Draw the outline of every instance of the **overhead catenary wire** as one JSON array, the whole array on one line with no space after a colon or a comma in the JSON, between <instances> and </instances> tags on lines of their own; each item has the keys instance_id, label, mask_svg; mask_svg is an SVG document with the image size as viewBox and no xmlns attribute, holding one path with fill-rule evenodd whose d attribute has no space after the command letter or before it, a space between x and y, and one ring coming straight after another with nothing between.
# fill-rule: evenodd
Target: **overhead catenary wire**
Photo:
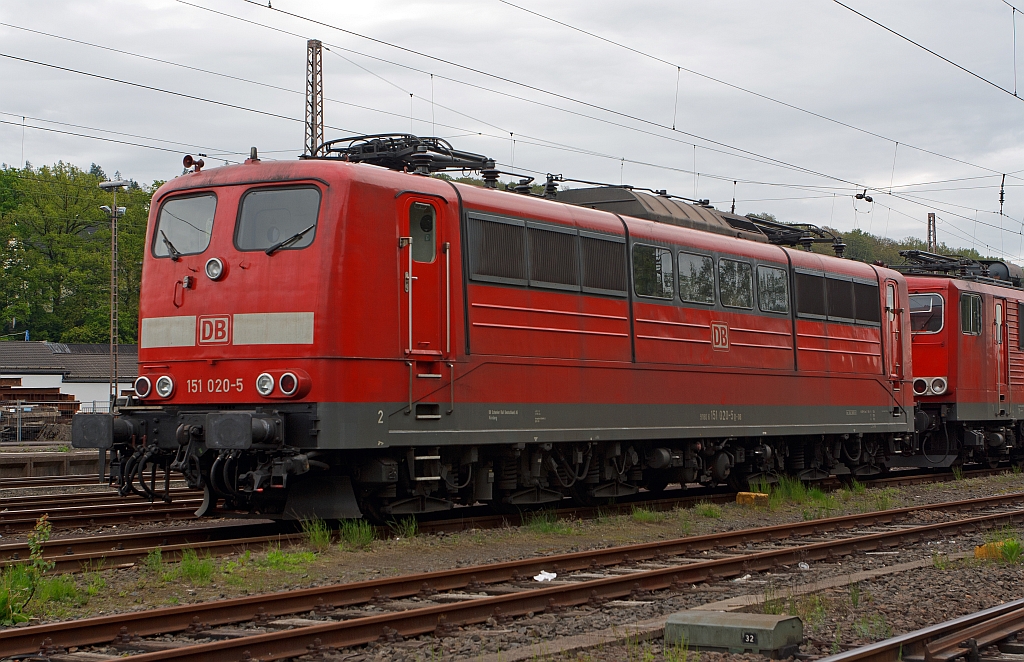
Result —
<instances>
[{"instance_id":1,"label":"overhead catenary wire","mask_svg":"<svg viewBox=\"0 0 1024 662\"><path fill-rule=\"evenodd\" d=\"M760 182L766 185L782 185L782 187L792 187L792 184L772 182ZM729 175L719 175L717 178L723 179L736 180L733 176ZM549 142L546 147L558 146L556 145L558 144L551 141L547 141ZM628 159L624 159L621 157L613 157L617 160L621 160L621 163L625 163ZM696 172L696 168L694 167L693 175L694 177L694 182L696 185L696 177L698 176ZM701 147L701 149L710 149L705 146L697 146L693 143L688 143L693 145L695 151L695 147ZM201 100L205 100L215 102L218 102L211 99L204 99L201 97L195 97ZM144 87L152 89L159 89L152 86L138 85ZM663 167L656 164L646 164L655 167ZM286 119L290 119L294 121L301 121L294 118L284 118ZM460 130L465 130L458 127L449 127ZM101 77L97 76L97 77L112 80L111 78L107 77ZM167 90L159 90L162 91L166 91L170 93L174 93L173 91ZM714 176L708 173L705 173L706 176ZM68 72L68 68L57 68L60 69L64 69ZM369 110L378 111L378 109L367 109ZM180 94L186 96L194 96L190 95ZM255 109L244 109L251 111ZM94 136L83 136L86 137L96 137ZM23 60L26 58L18 58ZM123 82L122 80L117 82ZM272 116L273 114L267 114ZM539 141L542 138L538 138ZM145 145L140 147L146 147ZM736 156L735 154L730 156ZM897 186L892 188L898 188ZM229 106L234 106L232 105L226 105ZM243 107L237 107L240 108L245 108ZM858 184L852 184L855 185L860 185ZM904 185L909 185L907 184L901 184ZM553 149L558 149L557 147ZM823 176L828 176L827 174Z\"/></svg>"},{"instance_id":2,"label":"overhead catenary wire","mask_svg":"<svg viewBox=\"0 0 1024 662\"><path fill-rule=\"evenodd\" d=\"M833 0L833 2L903 40L932 55L975 78L1017 99L1022 100L1016 93L973 71L944 56L933 50L853 8L839 0Z\"/></svg>"},{"instance_id":3,"label":"overhead catenary wire","mask_svg":"<svg viewBox=\"0 0 1024 662\"><path fill-rule=\"evenodd\" d=\"M678 72L685 71L692 75L810 116L889 142L898 142L895 139L865 128L829 116L725 80L684 66L635 47L547 15L537 11L514 3L509 0L496 0L501 3L537 17L649 59L676 68ZM901 141L904 147L944 159L996 173L997 170ZM675 109L672 128L675 129ZM678 75L676 97L678 98Z\"/></svg>"}]
</instances>

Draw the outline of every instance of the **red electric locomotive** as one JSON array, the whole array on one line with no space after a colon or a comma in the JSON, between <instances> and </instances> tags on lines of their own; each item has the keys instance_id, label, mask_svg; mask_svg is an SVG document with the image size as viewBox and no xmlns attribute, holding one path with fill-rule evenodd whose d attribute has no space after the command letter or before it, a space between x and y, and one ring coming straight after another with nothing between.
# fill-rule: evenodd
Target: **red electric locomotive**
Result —
<instances>
[{"instance_id":1,"label":"red electric locomotive","mask_svg":"<svg viewBox=\"0 0 1024 662\"><path fill-rule=\"evenodd\" d=\"M1024 420L1024 337L1020 326L1024 317L1024 292L1021 288L1024 273L1018 265L992 260L972 260L917 251L903 251L909 265L895 267L907 275L912 333L914 374L913 389L919 404L915 413L921 452L911 457L893 457L889 466L948 467L962 462L995 465L1001 461L1024 462L1018 422Z\"/></svg>"},{"instance_id":2,"label":"red electric locomotive","mask_svg":"<svg viewBox=\"0 0 1024 662\"><path fill-rule=\"evenodd\" d=\"M113 472L123 489L157 497L156 470L179 472L208 495L202 512L245 512L277 517L387 517L480 502L516 508L556 502L569 495L591 503L677 482L740 485L750 477L785 472L810 480L836 474L870 475L883 470L890 455L915 455L909 307L905 277L893 270L789 248L835 238L809 226L783 226L716 211L704 203L618 186L531 194L527 183L501 192L492 160L453 150L444 141L397 134L326 143L326 157L266 163L253 156L245 164L182 175L161 187L152 199L140 305L139 375L134 394L114 415L78 415L73 424L74 447L113 449ZM425 175L454 167L481 170L487 187L475 187Z\"/></svg>"}]
</instances>

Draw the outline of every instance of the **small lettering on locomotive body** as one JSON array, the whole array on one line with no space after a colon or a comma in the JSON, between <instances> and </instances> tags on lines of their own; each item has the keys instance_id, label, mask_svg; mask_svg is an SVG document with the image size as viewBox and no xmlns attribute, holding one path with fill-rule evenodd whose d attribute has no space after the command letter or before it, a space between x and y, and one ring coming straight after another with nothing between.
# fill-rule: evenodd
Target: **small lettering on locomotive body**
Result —
<instances>
[{"instance_id":1,"label":"small lettering on locomotive body","mask_svg":"<svg viewBox=\"0 0 1024 662\"><path fill-rule=\"evenodd\" d=\"M518 415L518 410L498 409L488 409L488 419L492 421L498 421L498 416L505 415Z\"/></svg>"},{"instance_id":2,"label":"small lettering on locomotive body","mask_svg":"<svg viewBox=\"0 0 1024 662\"><path fill-rule=\"evenodd\" d=\"M185 381L187 393L230 393L234 392L243 393L244 384L242 378L216 378L214 379L189 379Z\"/></svg>"},{"instance_id":3,"label":"small lettering on locomotive body","mask_svg":"<svg viewBox=\"0 0 1024 662\"><path fill-rule=\"evenodd\" d=\"M738 422L742 421L742 413L731 409L713 409L707 412L699 414L699 421L718 422Z\"/></svg>"}]
</instances>

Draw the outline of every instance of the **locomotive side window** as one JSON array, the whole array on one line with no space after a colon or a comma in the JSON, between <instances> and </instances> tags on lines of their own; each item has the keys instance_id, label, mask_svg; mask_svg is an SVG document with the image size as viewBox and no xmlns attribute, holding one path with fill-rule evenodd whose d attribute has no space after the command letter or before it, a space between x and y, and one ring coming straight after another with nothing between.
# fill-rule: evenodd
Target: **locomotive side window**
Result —
<instances>
[{"instance_id":1,"label":"locomotive side window","mask_svg":"<svg viewBox=\"0 0 1024 662\"><path fill-rule=\"evenodd\" d=\"M764 266L758 266L757 270L758 278L758 296L760 309L766 312L789 313L789 298L787 272L783 269Z\"/></svg>"},{"instance_id":2,"label":"locomotive side window","mask_svg":"<svg viewBox=\"0 0 1024 662\"><path fill-rule=\"evenodd\" d=\"M436 211L432 205L415 201L410 207L409 213L410 233L412 240L412 259L417 262L429 263L434 261L436 253Z\"/></svg>"},{"instance_id":3,"label":"locomotive side window","mask_svg":"<svg viewBox=\"0 0 1024 662\"><path fill-rule=\"evenodd\" d=\"M828 316L829 320L853 321L855 317L854 291L852 281L829 277L826 277L826 296Z\"/></svg>"},{"instance_id":4,"label":"locomotive side window","mask_svg":"<svg viewBox=\"0 0 1024 662\"><path fill-rule=\"evenodd\" d=\"M862 283L854 281L853 285L855 298L855 310L857 322L871 324L880 324L881 320L880 307L879 286L875 283Z\"/></svg>"},{"instance_id":5,"label":"locomotive side window","mask_svg":"<svg viewBox=\"0 0 1024 662\"><path fill-rule=\"evenodd\" d=\"M512 283L526 285L527 281L526 262L526 227L522 222L501 222L469 217L470 250L470 270L473 278L479 280Z\"/></svg>"},{"instance_id":6,"label":"locomotive side window","mask_svg":"<svg viewBox=\"0 0 1024 662\"><path fill-rule=\"evenodd\" d=\"M719 285L721 302L724 307L753 308L752 271L751 264L725 259L719 259Z\"/></svg>"},{"instance_id":7,"label":"locomotive side window","mask_svg":"<svg viewBox=\"0 0 1024 662\"><path fill-rule=\"evenodd\" d=\"M253 189L245 193L242 199L235 234L235 246L243 251L263 250L268 251L300 249L310 245L314 239L321 195L315 186L302 187Z\"/></svg>"},{"instance_id":8,"label":"locomotive side window","mask_svg":"<svg viewBox=\"0 0 1024 662\"><path fill-rule=\"evenodd\" d=\"M156 257L174 257L202 253L210 244L217 200L213 193L172 198L163 203L158 218L153 237L152 254Z\"/></svg>"},{"instance_id":9,"label":"locomotive side window","mask_svg":"<svg viewBox=\"0 0 1024 662\"><path fill-rule=\"evenodd\" d=\"M636 244L633 248L633 266L634 288L637 295L664 299L673 299L673 285L674 277L672 252L668 249Z\"/></svg>"},{"instance_id":10,"label":"locomotive side window","mask_svg":"<svg viewBox=\"0 0 1024 662\"><path fill-rule=\"evenodd\" d=\"M963 293L960 298L960 320L961 330L964 335L981 335L982 329L982 299L979 295Z\"/></svg>"},{"instance_id":11,"label":"locomotive side window","mask_svg":"<svg viewBox=\"0 0 1024 662\"><path fill-rule=\"evenodd\" d=\"M942 295L935 293L928 293L924 294L910 294L909 299L911 327L912 333L929 334L937 333L942 330L944 322L944 301Z\"/></svg>"},{"instance_id":12,"label":"locomotive side window","mask_svg":"<svg viewBox=\"0 0 1024 662\"><path fill-rule=\"evenodd\" d=\"M579 267L577 235L574 230L566 232L540 228L528 223L527 227L529 275L531 285L537 284L562 289L579 289Z\"/></svg>"},{"instance_id":13,"label":"locomotive side window","mask_svg":"<svg viewBox=\"0 0 1024 662\"><path fill-rule=\"evenodd\" d=\"M681 252L678 255L679 277L679 291L681 300L685 302L708 304L715 304L715 289L714 262L712 257Z\"/></svg>"},{"instance_id":14,"label":"locomotive side window","mask_svg":"<svg viewBox=\"0 0 1024 662\"><path fill-rule=\"evenodd\" d=\"M580 233L580 238L582 273L582 283L584 291L597 291L610 294L625 295L628 287L627 280L625 241L608 238L600 238Z\"/></svg>"},{"instance_id":15,"label":"locomotive side window","mask_svg":"<svg viewBox=\"0 0 1024 662\"><path fill-rule=\"evenodd\" d=\"M796 272L795 277L795 282L797 313L802 316L824 318L826 314L825 297L825 278L820 275L802 273Z\"/></svg>"}]
</instances>

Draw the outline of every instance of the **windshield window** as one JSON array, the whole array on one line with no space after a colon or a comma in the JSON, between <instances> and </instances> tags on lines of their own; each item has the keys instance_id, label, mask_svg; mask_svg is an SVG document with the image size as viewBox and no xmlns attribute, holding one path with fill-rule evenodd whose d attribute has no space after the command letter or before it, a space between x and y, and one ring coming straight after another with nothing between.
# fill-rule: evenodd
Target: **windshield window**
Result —
<instances>
[{"instance_id":1,"label":"windshield window","mask_svg":"<svg viewBox=\"0 0 1024 662\"><path fill-rule=\"evenodd\" d=\"M267 250L275 247L279 250L299 249L310 245L314 238L320 201L320 192L315 186L283 189L257 189L247 192L242 199L235 237L235 244L239 250Z\"/></svg>"},{"instance_id":2,"label":"windshield window","mask_svg":"<svg viewBox=\"0 0 1024 662\"><path fill-rule=\"evenodd\" d=\"M214 193L203 194L169 199L162 205L155 230L152 250L154 257L174 257L201 253L209 246L217 201Z\"/></svg>"},{"instance_id":3,"label":"windshield window","mask_svg":"<svg viewBox=\"0 0 1024 662\"><path fill-rule=\"evenodd\" d=\"M912 332L917 333L937 333L943 328L943 299L940 294L932 293L926 294L909 294L910 313Z\"/></svg>"}]
</instances>

